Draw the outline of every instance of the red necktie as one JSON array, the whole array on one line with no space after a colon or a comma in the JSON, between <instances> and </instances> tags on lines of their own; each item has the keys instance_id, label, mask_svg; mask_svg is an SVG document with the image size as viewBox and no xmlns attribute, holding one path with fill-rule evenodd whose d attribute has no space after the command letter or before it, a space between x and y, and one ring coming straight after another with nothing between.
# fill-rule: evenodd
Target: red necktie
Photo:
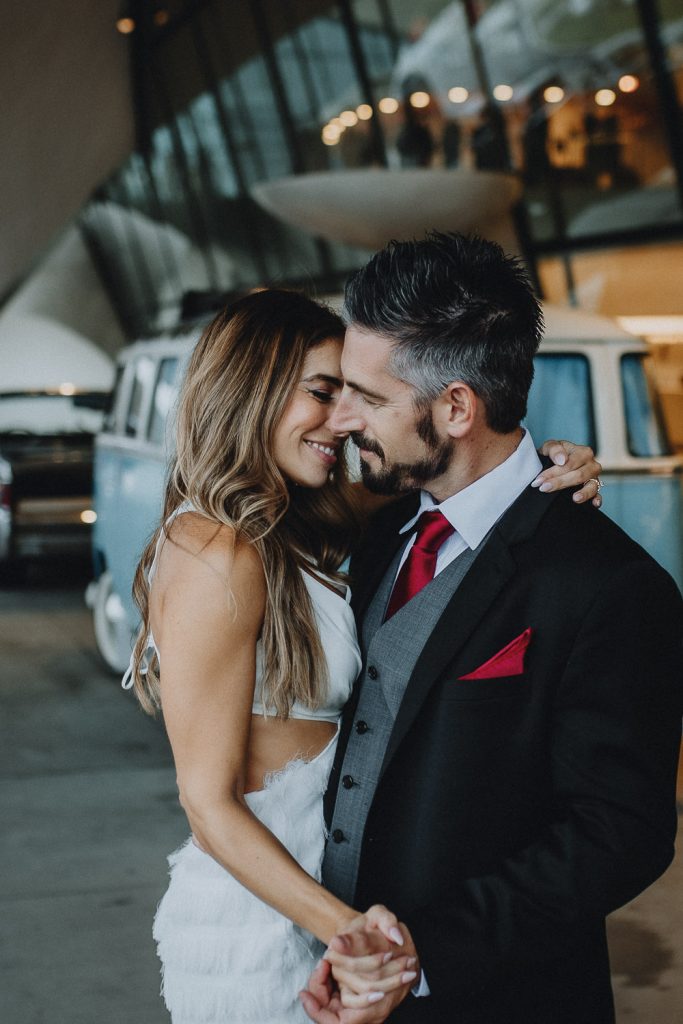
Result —
<instances>
[{"instance_id":1,"label":"red necktie","mask_svg":"<svg viewBox=\"0 0 683 1024\"><path fill-rule=\"evenodd\" d=\"M404 562L396 579L387 610L385 622L434 578L438 550L446 539L455 532L454 528L441 512L434 510L422 513L418 521L415 540Z\"/></svg>"}]
</instances>

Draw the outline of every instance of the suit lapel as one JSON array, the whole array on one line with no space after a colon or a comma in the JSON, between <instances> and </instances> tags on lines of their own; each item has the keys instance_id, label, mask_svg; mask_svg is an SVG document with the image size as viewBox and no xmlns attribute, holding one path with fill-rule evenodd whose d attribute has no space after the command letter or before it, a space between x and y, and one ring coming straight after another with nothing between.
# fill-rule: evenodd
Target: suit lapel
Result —
<instances>
[{"instance_id":1,"label":"suit lapel","mask_svg":"<svg viewBox=\"0 0 683 1024\"><path fill-rule=\"evenodd\" d=\"M424 647L417 661L400 707L383 762L382 774L415 720L431 688L447 664L457 656L498 595L515 573L516 564L510 548L532 535L558 494L548 496L528 487L496 525L470 570L449 602Z\"/></svg>"}]
</instances>

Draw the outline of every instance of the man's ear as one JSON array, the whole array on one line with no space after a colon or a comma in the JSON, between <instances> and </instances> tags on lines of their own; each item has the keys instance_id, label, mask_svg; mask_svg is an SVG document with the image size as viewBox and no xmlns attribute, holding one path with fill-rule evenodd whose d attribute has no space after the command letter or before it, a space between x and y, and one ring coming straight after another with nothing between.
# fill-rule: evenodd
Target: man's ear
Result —
<instances>
[{"instance_id":1,"label":"man's ear","mask_svg":"<svg viewBox=\"0 0 683 1024\"><path fill-rule=\"evenodd\" d=\"M439 400L439 418L443 427L448 435L455 438L462 438L471 431L480 410L480 403L478 397L468 385L460 381L455 381L448 384Z\"/></svg>"}]
</instances>

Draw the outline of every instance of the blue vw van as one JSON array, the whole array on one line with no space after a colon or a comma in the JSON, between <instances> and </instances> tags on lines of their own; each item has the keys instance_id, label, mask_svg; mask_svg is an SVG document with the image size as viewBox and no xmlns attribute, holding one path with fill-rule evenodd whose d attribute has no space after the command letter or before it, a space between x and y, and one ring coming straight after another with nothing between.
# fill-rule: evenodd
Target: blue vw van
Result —
<instances>
[{"instance_id":1,"label":"blue vw van","mask_svg":"<svg viewBox=\"0 0 683 1024\"><path fill-rule=\"evenodd\" d=\"M683 589L683 455L671 454L649 372L649 358L645 344L607 319L560 307L545 306L546 334L537 358L526 423L537 443L552 436L592 445L603 465L604 510L665 566ZM93 614L97 645L106 663L118 673L127 666L138 616L130 594L135 566L161 515L166 468L172 447L173 411L180 381L199 328L176 336L136 343L120 353L113 402L104 427L96 442L94 489L97 518L93 531L95 579L88 588L87 600Z\"/></svg>"}]
</instances>

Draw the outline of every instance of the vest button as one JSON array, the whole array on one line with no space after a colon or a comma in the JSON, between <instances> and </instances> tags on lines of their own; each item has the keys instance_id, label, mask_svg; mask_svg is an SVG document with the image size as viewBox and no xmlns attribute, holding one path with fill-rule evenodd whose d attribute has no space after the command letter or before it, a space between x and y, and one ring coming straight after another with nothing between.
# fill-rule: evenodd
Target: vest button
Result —
<instances>
[{"instance_id":1,"label":"vest button","mask_svg":"<svg viewBox=\"0 0 683 1024\"><path fill-rule=\"evenodd\" d=\"M332 838L335 843L339 844L343 842L345 837L343 831L340 829L335 829L332 833Z\"/></svg>"},{"instance_id":2,"label":"vest button","mask_svg":"<svg viewBox=\"0 0 683 1024\"><path fill-rule=\"evenodd\" d=\"M368 724L363 720L359 720L356 724L355 728L357 733L361 735L367 732L369 728Z\"/></svg>"},{"instance_id":3,"label":"vest button","mask_svg":"<svg viewBox=\"0 0 683 1024\"><path fill-rule=\"evenodd\" d=\"M342 779L342 784L344 788L348 790L352 788L354 784L354 778L350 775L345 775Z\"/></svg>"},{"instance_id":4,"label":"vest button","mask_svg":"<svg viewBox=\"0 0 683 1024\"><path fill-rule=\"evenodd\" d=\"M378 669L373 665L368 667L367 673L371 680L376 680L379 675Z\"/></svg>"}]
</instances>

